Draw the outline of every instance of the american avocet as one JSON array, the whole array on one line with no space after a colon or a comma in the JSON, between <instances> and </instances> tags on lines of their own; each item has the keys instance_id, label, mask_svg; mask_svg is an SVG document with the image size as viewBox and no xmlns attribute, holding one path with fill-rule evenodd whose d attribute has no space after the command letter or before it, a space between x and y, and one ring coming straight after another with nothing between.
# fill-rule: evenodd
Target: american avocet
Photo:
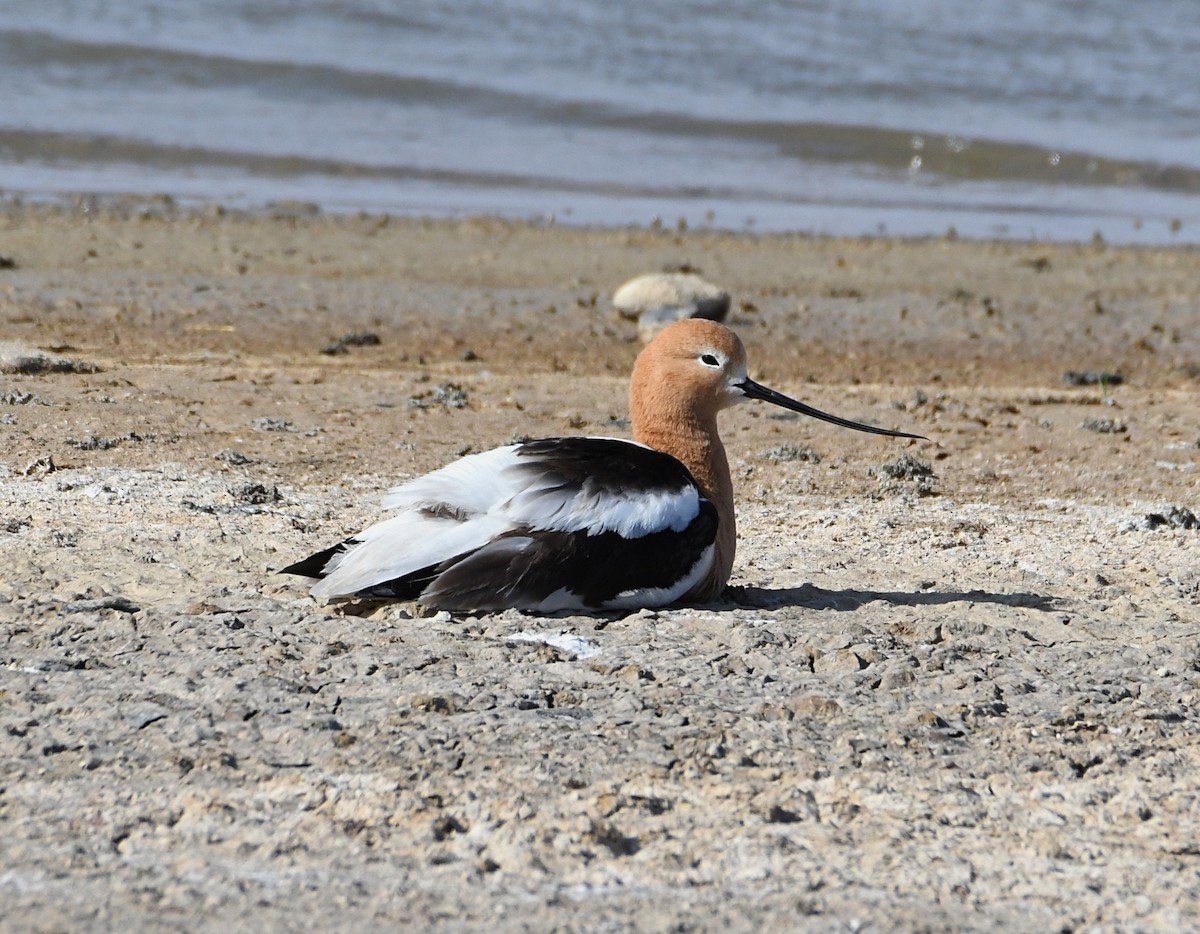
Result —
<instances>
[{"instance_id":1,"label":"american avocet","mask_svg":"<svg viewBox=\"0 0 1200 934\"><path fill-rule=\"evenodd\" d=\"M460 611L490 611L513 607L536 611L634 608L713 600L722 592L732 570L736 539L733 487L724 448L717 432L717 412L748 399L759 399L848 428L895 437L922 437L853 422L817 410L749 380L743 343L730 329L714 322L691 318L668 326L637 357L631 381L631 414L635 441L593 437L557 438L519 443L468 456L391 490L382 504L397 513L343 542L283 569L285 573L322 578L310 592L325 601L353 597L413 599L434 607Z\"/></svg>"}]
</instances>

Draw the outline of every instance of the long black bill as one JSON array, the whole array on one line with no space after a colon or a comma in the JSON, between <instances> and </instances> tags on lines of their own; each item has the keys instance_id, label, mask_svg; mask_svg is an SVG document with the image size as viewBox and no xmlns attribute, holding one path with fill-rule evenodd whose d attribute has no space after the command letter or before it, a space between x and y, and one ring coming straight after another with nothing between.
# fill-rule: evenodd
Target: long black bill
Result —
<instances>
[{"instance_id":1,"label":"long black bill","mask_svg":"<svg viewBox=\"0 0 1200 934\"><path fill-rule=\"evenodd\" d=\"M927 440L924 436L880 428L852 421L828 414L754 382L748 378L737 385L748 398L769 402L789 410L797 412L844 427L875 434L887 436Z\"/></svg>"}]
</instances>

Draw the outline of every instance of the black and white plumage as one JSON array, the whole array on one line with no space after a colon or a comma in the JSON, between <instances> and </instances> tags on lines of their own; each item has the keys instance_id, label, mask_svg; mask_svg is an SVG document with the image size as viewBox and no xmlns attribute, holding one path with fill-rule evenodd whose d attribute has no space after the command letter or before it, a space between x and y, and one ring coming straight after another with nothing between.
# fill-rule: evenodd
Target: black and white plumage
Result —
<instances>
[{"instance_id":1,"label":"black and white plumage","mask_svg":"<svg viewBox=\"0 0 1200 934\"><path fill-rule=\"evenodd\" d=\"M753 398L838 425L880 435L919 437L832 416L751 381L747 375L745 349L735 334L717 322L689 319L668 326L637 356L631 381L630 404L634 441L606 438L561 438L510 445L462 459L392 490L383 503L396 514L346 541L283 570L320 579L311 592L325 601L358 596L420 599L425 604L459 611L516 608L539 611L651 607L683 601L710 602L721 594L730 576L737 545L732 477L716 425L719 411Z\"/></svg>"},{"instance_id":2,"label":"black and white plumage","mask_svg":"<svg viewBox=\"0 0 1200 934\"><path fill-rule=\"evenodd\" d=\"M674 603L711 570L717 526L717 510L701 493L687 468L675 458L635 442L618 439L576 437L525 442L470 455L391 490L382 505L397 512L339 545L285 568L283 572L322 578L311 590L317 598L374 597L416 599L450 610L494 610L510 607L543 612L576 609L617 609Z\"/></svg>"}]
</instances>

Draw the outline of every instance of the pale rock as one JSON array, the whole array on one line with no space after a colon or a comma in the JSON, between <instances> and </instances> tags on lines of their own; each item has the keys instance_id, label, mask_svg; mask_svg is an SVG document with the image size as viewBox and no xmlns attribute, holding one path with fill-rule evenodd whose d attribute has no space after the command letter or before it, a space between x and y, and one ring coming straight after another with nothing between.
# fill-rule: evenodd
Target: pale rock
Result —
<instances>
[{"instance_id":1,"label":"pale rock","mask_svg":"<svg viewBox=\"0 0 1200 934\"><path fill-rule=\"evenodd\" d=\"M640 276L630 280L620 287L613 296L613 307L621 317L638 322L640 339L646 344L668 324L688 318L704 318L723 322L728 313L730 300L729 293L691 273L654 273Z\"/></svg>"}]
</instances>

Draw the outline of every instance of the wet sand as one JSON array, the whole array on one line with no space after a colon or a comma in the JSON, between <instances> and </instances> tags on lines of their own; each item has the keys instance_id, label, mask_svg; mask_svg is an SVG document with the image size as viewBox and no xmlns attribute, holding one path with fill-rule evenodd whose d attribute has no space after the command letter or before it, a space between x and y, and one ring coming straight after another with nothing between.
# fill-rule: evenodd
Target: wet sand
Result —
<instances>
[{"instance_id":1,"label":"wet sand","mask_svg":"<svg viewBox=\"0 0 1200 934\"><path fill-rule=\"evenodd\" d=\"M8 930L341 929L835 930L1172 929L1200 924L1200 533L1187 518L1200 510L1200 252L1033 244L758 237L652 230L585 231L480 220L454 223L310 216L300 206L254 217L141 202L84 211L10 207L1 217L0 338L81 362L78 371L1 374L0 578L0 896ZM607 302L626 278L665 268L695 268L734 295L731 322L748 346L752 377L830 412L930 436L913 444L852 433L748 403L723 420L739 501L739 553L731 589L718 605L615 616L447 616L400 603L320 607L277 568L364 525L387 486L460 455L524 436L626 433L626 377L640 343ZM1065 372L1120 373L1121 384L1068 385Z\"/></svg>"}]
</instances>

